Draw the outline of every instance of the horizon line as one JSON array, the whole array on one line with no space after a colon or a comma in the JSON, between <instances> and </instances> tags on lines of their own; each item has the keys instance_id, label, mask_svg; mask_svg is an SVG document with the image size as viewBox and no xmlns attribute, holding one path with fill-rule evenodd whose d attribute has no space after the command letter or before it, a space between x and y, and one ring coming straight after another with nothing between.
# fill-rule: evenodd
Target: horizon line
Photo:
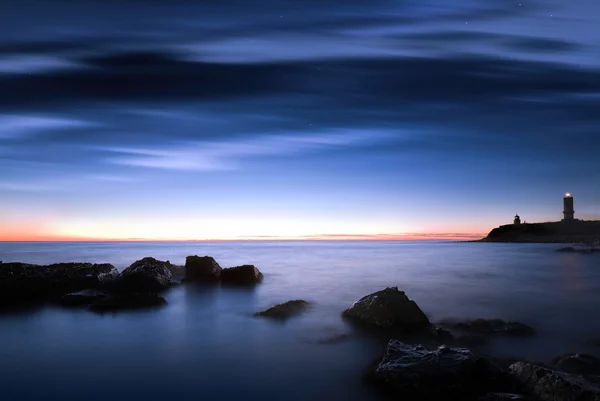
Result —
<instances>
[{"instance_id":1,"label":"horizon line","mask_svg":"<svg viewBox=\"0 0 600 401\"><path fill-rule=\"evenodd\" d=\"M206 238L202 239L194 238L181 239L169 238L106 238L75 236L56 236L48 235L18 236L11 238L0 238L0 242L221 242L286 241L402 241L465 240L481 239L487 234L473 233L404 233L402 234L329 234L294 236L239 236L231 238Z\"/></svg>"}]
</instances>

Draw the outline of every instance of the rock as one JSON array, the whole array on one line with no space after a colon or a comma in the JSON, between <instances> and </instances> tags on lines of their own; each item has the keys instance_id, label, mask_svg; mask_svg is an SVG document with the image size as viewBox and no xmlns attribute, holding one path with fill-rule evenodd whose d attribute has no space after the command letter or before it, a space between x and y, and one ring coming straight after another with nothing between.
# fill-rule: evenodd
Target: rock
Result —
<instances>
[{"instance_id":1,"label":"rock","mask_svg":"<svg viewBox=\"0 0 600 401\"><path fill-rule=\"evenodd\" d=\"M526 391L536 397L541 401L600 401L600 387L596 384L591 383L582 377L560 372L544 367L524 362L517 362L509 367L509 374L524 387Z\"/></svg>"},{"instance_id":2,"label":"rock","mask_svg":"<svg viewBox=\"0 0 600 401\"><path fill-rule=\"evenodd\" d=\"M436 327L435 325L431 324L429 327L429 331L435 340L441 343L451 342L455 339L451 332L443 328Z\"/></svg>"},{"instance_id":3,"label":"rock","mask_svg":"<svg viewBox=\"0 0 600 401\"><path fill-rule=\"evenodd\" d=\"M81 291L67 294L62 297L60 303L66 306L75 306L88 305L107 296L104 292L92 289L87 289Z\"/></svg>"},{"instance_id":4,"label":"rock","mask_svg":"<svg viewBox=\"0 0 600 401\"><path fill-rule=\"evenodd\" d=\"M241 285L254 285L259 283L263 280L263 275L255 266L251 265L243 265L241 266L234 267L223 269L221 271L220 276L222 284Z\"/></svg>"},{"instance_id":5,"label":"rock","mask_svg":"<svg viewBox=\"0 0 600 401\"><path fill-rule=\"evenodd\" d=\"M534 329L527 325L519 322L510 321L506 321L499 319L476 319L460 322L452 322L448 321L440 323L442 326L470 334L483 335L489 335L500 334L512 336L527 336L535 333Z\"/></svg>"},{"instance_id":6,"label":"rock","mask_svg":"<svg viewBox=\"0 0 600 401\"><path fill-rule=\"evenodd\" d=\"M424 330L430 327L430 323L427 317L414 301L410 300L403 291L399 291L397 287L391 287L363 297L342 313L343 316L356 322L363 325L382 328L391 328L400 329L405 331Z\"/></svg>"},{"instance_id":7,"label":"rock","mask_svg":"<svg viewBox=\"0 0 600 401\"><path fill-rule=\"evenodd\" d=\"M169 269L169 265L165 262L157 260L151 257L146 257L133 263L123 271L118 279L118 292L130 292L134 293L141 292L157 292L169 288L172 275Z\"/></svg>"},{"instance_id":8,"label":"rock","mask_svg":"<svg viewBox=\"0 0 600 401\"><path fill-rule=\"evenodd\" d=\"M571 253L577 252L576 251L576 249L572 247L564 247L556 250L556 252Z\"/></svg>"},{"instance_id":9,"label":"rock","mask_svg":"<svg viewBox=\"0 0 600 401\"><path fill-rule=\"evenodd\" d=\"M264 311L258 312L254 316L266 317L283 320L287 319L304 311L310 306L310 303L303 300L292 300L272 307Z\"/></svg>"},{"instance_id":10,"label":"rock","mask_svg":"<svg viewBox=\"0 0 600 401\"><path fill-rule=\"evenodd\" d=\"M430 349L420 345L410 345L394 340L390 340L383 358L376 367L372 375L373 384L379 384L393 394L397 399L422 400L474 400L483 395L496 391L502 391L503 378L502 370L486 358L477 357L466 348L450 348L446 346L441 346L436 349Z\"/></svg>"},{"instance_id":11,"label":"rock","mask_svg":"<svg viewBox=\"0 0 600 401\"><path fill-rule=\"evenodd\" d=\"M108 275L115 275L119 273L111 264L73 263L62 263L47 265L37 265L15 262L17 263L1 263L0 268L0 304L7 305L16 304L24 302L41 301L57 298L65 294L82 290L99 288L102 284L102 278Z\"/></svg>"},{"instance_id":12,"label":"rock","mask_svg":"<svg viewBox=\"0 0 600 401\"><path fill-rule=\"evenodd\" d=\"M554 358L553 363L560 371L582 375L593 375L600 374L600 359L594 357L590 355L581 353L577 353L575 354L570 354L564 355Z\"/></svg>"},{"instance_id":13,"label":"rock","mask_svg":"<svg viewBox=\"0 0 600 401\"><path fill-rule=\"evenodd\" d=\"M489 393L479 398L479 401L528 401L529 399L523 395L519 394L509 393Z\"/></svg>"},{"instance_id":14,"label":"rock","mask_svg":"<svg viewBox=\"0 0 600 401\"><path fill-rule=\"evenodd\" d=\"M167 304L167 301L160 295L152 293L143 293L139 294L117 294L97 301L90 306L89 310L96 312L106 312L141 309L154 308L162 306Z\"/></svg>"},{"instance_id":15,"label":"rock","mask_svg":"<svg viewBox=\"0 0 600 401\"><path fill-rule=\"evenodd\" d=\"M215 259L209 256L188 256L186 258L184 282L213 282L219 280L222 269L215 260Z\"/></svg>"}]
</instances>

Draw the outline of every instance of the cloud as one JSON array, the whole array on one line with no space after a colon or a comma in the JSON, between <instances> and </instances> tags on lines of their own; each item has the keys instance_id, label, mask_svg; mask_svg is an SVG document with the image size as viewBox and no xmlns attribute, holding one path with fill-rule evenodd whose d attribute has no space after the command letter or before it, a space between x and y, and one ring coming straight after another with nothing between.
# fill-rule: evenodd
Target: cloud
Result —
<instances>
[{"instance_id":1,"label":"cloud","mask_svg":"<svg viewBox=\"0 0 600 401\"><path fill-rule=\"evenodd\" d=\"M0 114L0 139L21 138L36 133L55 130L60 130L94 126L91 122L74 119L36 115L4 115Z\"/></svg>"},{"instance_id":2,"label":"cloud","mask_svg":"<svg viewBox=\"0 0 600 401\"><path fill-rule=\"evenodd\" d=\"M186 143L166 149L102 148L97 149L108 152L120 154L106 158L107 162L129 166L175 170L208 171L237 169L241 163L249 158L276 157L321 150L334 147L354 146L366 141L372 142L389 138L389 133L381 132L372 132L368 133L357 131L348 130L344 132L321 134L265 136L242 140L230 140L226 142L194 142Z\"/></svg>"},{"instance_id":3,"label":"cloud","mask_svg":"<svg viewBox=\"0 0 600 401\"><path fill-rule=\"evenodd\" d=\"M21 55L11 56L0 57L0 74L11 75L16 75L38 73L47 73L78 68L78 64L68 60L51 56L31 55L33 56Z\"/></svg>"}]
</instances>

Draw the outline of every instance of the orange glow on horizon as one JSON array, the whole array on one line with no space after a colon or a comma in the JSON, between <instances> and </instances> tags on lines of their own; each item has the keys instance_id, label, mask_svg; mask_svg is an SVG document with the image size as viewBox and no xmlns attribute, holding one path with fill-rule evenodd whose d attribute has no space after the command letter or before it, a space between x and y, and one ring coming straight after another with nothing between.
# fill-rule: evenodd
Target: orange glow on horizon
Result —
<instances>
[{"instance_id":1,"label":"orange glow on horizon","mask_svg":"<svg viewBox=\"0 0 600 401\"><path fill-rule=\"evenodd\" d=\"M309 236L246 236L223 238L195 238L183 239L161 238L110 238L79 236L69 236L44 233L33 233L19 232L2 230L0 233L0 242L113 242L184 242L188 241L209 242L254 241L320 241L335 240L376 241L404 241L427 240L448 240L452 241L473 240L483 238L486 234L454 233L415 233L393 234L325 234Z\"/></svg>"}]
</instances>

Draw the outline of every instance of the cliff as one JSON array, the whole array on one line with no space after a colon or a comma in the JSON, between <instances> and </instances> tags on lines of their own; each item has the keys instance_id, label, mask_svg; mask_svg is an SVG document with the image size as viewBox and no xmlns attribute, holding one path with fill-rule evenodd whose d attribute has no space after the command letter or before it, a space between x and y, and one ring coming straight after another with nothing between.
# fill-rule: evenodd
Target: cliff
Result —
<instances>
[{"instance_id":1,"label":"cliff","mask_svg":"<svg viewBox=\"0 0 600 401\"><path fill-rule=\"evenodd\" d=\"M600 221L586 221L576 220L571 222L553 222L513 225L514 224L500 226L494 229L484 238L479 241L486 242L502 242L547 243L590 243L600 240Z\"/></svg>"}]
</instances>

